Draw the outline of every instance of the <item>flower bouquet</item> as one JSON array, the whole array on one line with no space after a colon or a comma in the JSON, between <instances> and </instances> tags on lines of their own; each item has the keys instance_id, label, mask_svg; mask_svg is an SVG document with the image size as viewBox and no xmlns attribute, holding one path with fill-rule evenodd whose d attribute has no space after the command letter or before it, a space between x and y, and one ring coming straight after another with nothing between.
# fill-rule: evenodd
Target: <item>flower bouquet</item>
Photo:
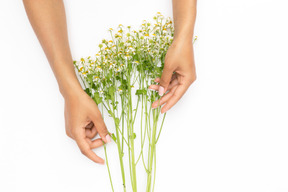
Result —
<instances>
[{"instance_id":1,"label":"flower bouquet","mask_svg":"<svg viewBox=\"0 0 288 192\"><path fill-rule=\"evenodd\" d=\"M111 35L111 40L103 39L98 52L94 57L90 56L86 58L82 58L78 61L74 61L74 65L78 72L86 93L97 103L98 107L102 107L102 113L104 109L113 120L116 129L110 134L117 146L123 186L123 191L137 191L137 183L136 166L142 166L146 173L146 192L154 191L156 167L156 145L159 139L166 113L160 114L160 107L152 109L150 104L161 98L156 91L148 89L149 85L153 84L155 79L161 76L164 65L164 61L166 53L173 40L174 28L170 17L165 18L159 11L153 18L153 23L149 23L145 19L138 30L133 30L131 26L124 27L121 23L116 30L111 28L108 30ZM106 148L104 144L106 160L112 191L114 191L114 188L108 162ZM124 169L129 166L129 170ZM128 178L131 181L127 182Z\"/></svg>"}]
</instances>

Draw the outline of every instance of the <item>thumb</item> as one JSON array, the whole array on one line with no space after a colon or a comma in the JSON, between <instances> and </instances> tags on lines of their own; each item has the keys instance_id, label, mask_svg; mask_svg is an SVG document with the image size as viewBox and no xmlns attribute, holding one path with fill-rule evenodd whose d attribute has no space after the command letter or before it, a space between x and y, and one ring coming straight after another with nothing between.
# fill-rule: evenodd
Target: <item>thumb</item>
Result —
<instances>
[{"instance_id":1,"label":"thumb","mask_svg":"<svg viewBox=\"0 0 288 192\"><path fill-rule=\"evenodd\" d=\"M173 68L166 64L167 65L164 65L163 73L162 73L160 81L160 85L159 90L158 92L161 97L167 90L171 80L173 73Z\"/></svg>"},{"instance_id":2,"label":"thumb","mask_svg":"<svg viewBox=\"0 0 288 192\"><path fill-rule=\"evenodd\" d=\"M106 143L107 143L111 142L111 138L106 126L102 117L101 114L96 115L98 116L93 116L92 120L97 131L102 140Z\"/></svg>"}]
</instances>

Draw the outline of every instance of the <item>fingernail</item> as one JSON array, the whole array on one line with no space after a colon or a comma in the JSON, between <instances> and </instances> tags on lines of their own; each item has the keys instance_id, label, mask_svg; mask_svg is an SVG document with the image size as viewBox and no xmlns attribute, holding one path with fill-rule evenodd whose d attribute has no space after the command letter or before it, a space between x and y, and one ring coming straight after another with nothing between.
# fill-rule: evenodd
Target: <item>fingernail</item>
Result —
<instances>
[{"instance_id":1,"label":"fingernail","mask_svg":"<svg viewBox=\"0 0 288 192\"><path fill-rule=\"evenodd\" d=\"M159 88L159 92L158 92L161 97L164 93L164 89L161 85Z\"/></svg>"},{"instance_id":2,"label":"fingernail","mask_svg":"<svg viewBox=\"0 0 288 192\"><path fill-rule=\"evenodd\" d=\"M107 134L106 137L106 142L109 143L111 142L111 138L109 134Z\"/></svg>"}]
</instances>

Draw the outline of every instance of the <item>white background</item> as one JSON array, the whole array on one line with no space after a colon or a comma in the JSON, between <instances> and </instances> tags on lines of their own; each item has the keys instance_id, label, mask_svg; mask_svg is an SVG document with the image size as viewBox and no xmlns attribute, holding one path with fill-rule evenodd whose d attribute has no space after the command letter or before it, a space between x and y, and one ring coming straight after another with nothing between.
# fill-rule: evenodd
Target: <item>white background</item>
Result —
<instances>
[{"instance_id":1,"label":"white background","mask_svg":"<svg viewBox=\"0 0 288 192\"><path fill-rule=\"evenodd\" d=\"M157 150L157 169L156 192L219 192L288 192L288 56L287 0L244 0L240 1L224 0L199 0L195 34L200 38L194 46L197 75L197 79L178 104L169 111ZM7 192L46 192L110 191L110 187L106 167L94 163L83 156L73 141L65 135L63 108L64 101L58 90L57 84L49 65L28 21L21 1L0 0L0 56L1 62L0 89L0 191ZM102 38L106 36L108 27L115 27L119 24L138 26L145 19L149 20L158 10L166 16L172 16L171 1L161 0L135 0L77 1L65 1L68 21L70 43L74 59L96 53L98 44ZM115 143L108 146L110 161L117 158ZM94 151L104 158L103 147ZM107 119L107 125L110 131L114 130L111 121ZM117 185L121 183L116 172L113 177ZM117 171L118 164L111 168ZM144 184L145 179L138 182Z\"/></svg>"}]
</instances>

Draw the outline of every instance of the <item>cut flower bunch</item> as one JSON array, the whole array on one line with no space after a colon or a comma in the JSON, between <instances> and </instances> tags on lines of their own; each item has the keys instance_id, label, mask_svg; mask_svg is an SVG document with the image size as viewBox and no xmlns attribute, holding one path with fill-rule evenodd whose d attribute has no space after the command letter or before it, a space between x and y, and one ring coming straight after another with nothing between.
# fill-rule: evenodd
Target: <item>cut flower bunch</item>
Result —
<instances>
[{"instance_id":1,"label":"cut flower bunch","mask_svg":"<svg viewBox=\"0 0 288 192\"><path fill-rule=\"evenodd\" d=\"M102 113L105 109L113 120L115 128L111 136L117 146L123 187L122 191L131 191L136 192L137 190L149 192L154 191L156 167L156 147L163 125L166 114L162 115L160 112L160 107L152 109L151 104L160 98L157 92L152 90L148 89L149 85L154 84L157 77L161 77L166 53L173 40L174 30L171 18L165 18L159 11L153 18L154 21L151 23L144 20L141 26L138 30L133 30L131 26L124 27L121 23L116 30L111 28L108 30L111 35L111 39L103 39L98 52L95 56L90 56L86 58L82 58L78 61L74 61L74 65L78 72L86 93L97 103L98 107L102 107ZM146 171L146 189L137 189L137 173L139 165ZM111 174L109 167L106 148L104 144L106 160L112 191L114 190ZM143 179L138 181L143 182ZM118 192L119 188L115 189Z\"/></svg>"}]
</instances>

